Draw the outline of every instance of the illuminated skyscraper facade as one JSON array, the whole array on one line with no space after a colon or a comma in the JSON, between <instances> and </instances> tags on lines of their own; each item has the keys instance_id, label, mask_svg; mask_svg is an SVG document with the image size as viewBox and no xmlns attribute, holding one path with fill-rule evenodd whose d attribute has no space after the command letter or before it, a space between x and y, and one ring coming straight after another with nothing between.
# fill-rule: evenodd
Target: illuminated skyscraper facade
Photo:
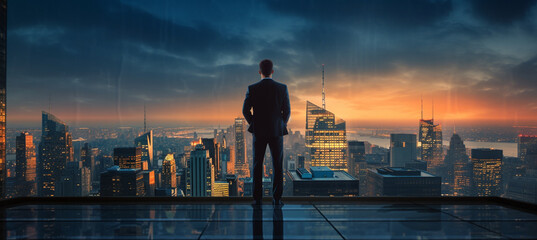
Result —
<instances>
[{"instance_id":1,"label":"illuminated skyscraper facade","mask_svg":"<svg viewBox=\"0 0 537 240\"><path fill-rule=\"evenodd\" d=\"M141 161L143 162L147 162L149 169L153 169L157 168L154 161L153 144L153 131L151 130L136 138L134 142L136 147L140 147L141 149Z\"/></svg>"},{"instance_id":2,"label":"illuminated skyscraper facade","mask_svg":"<svg viewBox=\"0 0 537 240\"><path fill-rule=\"evenodd\" d=\"M455 196L467 196L471 194L471 180L472 170L468 155L466 153L466 148L460 136L455 133L452 137L450 141L450 145L445 158L445 173L443 177L443 181L447 183L450 189L450 193Z\"/></svg>"},{"instance_id":3,"label":"illuminated skyscraper facade","mask_svg":"<svg viewBox=\"0 0 537 240\"><path fill-rule=\"evenodd\" d=\"M163 161L162 166L162 187L165 188L176 188L177 186L176 169L176 165L175 160L173 154L167 154L167 155Z\"/></svg>"},{"instance_id":4,"label":"illuminated skyscraper facade","mask_svg":"<svg viewBox=\"0 0 537 240\"><path fill-rule=\"evenodd\" d=\"M35 147L33 143L33 137L29 132L24 132L16 137L16 166L15 170L16 174L16 196L31 196L36 194L36 156Z\"/></svg>"},{"instance_id":5,"label":"illuminated skyscraper facade","mask_svg":"<svg viewBox=\"0 0 537 240\"><path fill-rule=\"evenodd\" d=\"M144 184L144 179L143 172L139 169L122 169L118 166L114 166L105 171L100 176L100 183L101 181L100 194L102 196L132 196L141 197L146 195Z\"/></svg>"},{"instance_id":6,"label":"illuminated skyscraper facade","mask_svg":"<svg viewBox=\"0 0 537 240\"><path fill-rule=\"evenodd\" d=\"M206 197L211 196L212 185L214 182L214 171L209 154L208 150L206 150L202 144L195 145L195 150L190 153L190 161L187 176L187 195L197 197Z\"/></svg>"},{"instance_id":7,"label":"illuminated skyscraper facade","mask_svg":"<svg viewBox=\"0 0 537 240\"><path fill-rule=\"evenodd\" d=\"M6 51L7 29L7 0L0 0L0 199L5 197L6 189L6 146Z\"/></svg>"},{"instance_id":8,"label":"illuminated skyscraper facade","mask_svg":"<svg viewBox=\"0 0 537 240\"><path fill-rule=\"evenodd\" d=\"M248 163L247 158L246 131L247 127L247 121L243 118L236 118L234 122L235 147L235 170L239 177L240 178L244 178L250 176Z\"/></svg>"},{"instance_id":9,"label":"illuminated skyscraper facade","mask_svg":"<svg viewBox=\"0 0 537 240\"><path fill-rule=\"evenodd\" d=\"M347 156L346 121L337 118L334 114L308 101L306 111L306 136L305 143L310 164L315 167L318 166L323 166L328 167L333 170L339 170L348 171Z\"/></svg>"},{"instance_id":10,"label":"illuminated skyscraper facade","mask_svg":"<svg viewBox=\"0 0 537 240\"><path fill-rule=\"evenodd\" d=\"M427 120L423 119L420 119L419 124L419 142L421 146L421 160L426 161L428 166L428 170L434 173L438 167L442 165L443 158L442 141L442 129L440 124L434 124L434 119Z\"/></svg>"},{"instance_id":11,"label":"illuminated skyscraper facade","mask_svg":"<svg viewBox=\"0 0 537 240\"><path fill-rule=\"evenodd\" d=\"M113 158L114 160L114 165L116 165L123 169L142 169L141 153L142 151L140 147L121 147L119 148L114 148Z\"/></svg>"},{"instance_id":12,"label":"illuminated skyscraper facade","mask_svg":"<svg viewBox=\"0 0 537 240\"><path fill-rule=\"evenodd\" d=\"M473 186L473 195L478 196L501 196L502 185L501 182L502 178L501 171L502 167L503 151L495 149L481 148L483 149L471 149L471 156L473 168L473 174L472 178Z\"/></svg>"},{"instance_id":13,"label":"illuminated skyscraper facade","mask_svg":"<svg viewBox=\"0 0 537 240\"><path fill-rule=\"evenodd\" d=\"M38 195L46 197L56 196L56 190L62 175L67 163L73 161L73 156L72 137L68 130L68 126L52 114L42 111L42 134L39 146L39 156L37 173L38 185L37 183Z\"/></svg>"}]
</instances>

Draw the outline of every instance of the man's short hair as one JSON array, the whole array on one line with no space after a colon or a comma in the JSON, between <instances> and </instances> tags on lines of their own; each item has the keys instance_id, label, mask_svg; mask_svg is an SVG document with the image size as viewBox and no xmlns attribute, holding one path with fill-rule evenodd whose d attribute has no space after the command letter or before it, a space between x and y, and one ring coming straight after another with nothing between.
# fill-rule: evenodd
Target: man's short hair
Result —
<instances>
[{"instance_id":1,"label":"man's short hair","mask_svg":"<svg viewBox=\"0 0 537 240\"><path fill-rule=\"evenodd\" d=\"M273 70L273 65L272 61L268 59L264 59L259 63L259 67L261 72L263 76L267 77L271 75Z\"/></svg>"}]
</instances>

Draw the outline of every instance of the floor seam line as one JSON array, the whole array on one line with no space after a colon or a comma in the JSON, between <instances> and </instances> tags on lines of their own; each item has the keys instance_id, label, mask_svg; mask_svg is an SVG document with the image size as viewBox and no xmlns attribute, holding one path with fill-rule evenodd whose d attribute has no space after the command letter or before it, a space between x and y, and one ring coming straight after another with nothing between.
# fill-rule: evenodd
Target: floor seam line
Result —
<instances>
[{"instance_id":1,"label":"floor seam line","mask_svg":"<svg viewBox=\"0 0 537 240\"><path fill-rule=\"evenodd\" d=\"M312 205L326 221L339 235L342 239L346 239L340 231L332 224L324 214L320 211L316 205L312 203Z\"/></svg>"},{"instance_id":2,"label":"floor seam line","mask_svg":"<svg viewBox=\"0 0 537 240\"><path fill-rule=\"evenodd\" d=\"M441 209L436 209L432 207L431 207L424 204L421 205L431 209L436 210L440 212L455 218L462 222L465 222L480 228L496 234L503 238L512 239L512 238L505 236L504 235L500 233L487 228L483 226L477 224L469 220L466 220L462 218L444 211L440 208Z\"/></svg>"}]
</instances>

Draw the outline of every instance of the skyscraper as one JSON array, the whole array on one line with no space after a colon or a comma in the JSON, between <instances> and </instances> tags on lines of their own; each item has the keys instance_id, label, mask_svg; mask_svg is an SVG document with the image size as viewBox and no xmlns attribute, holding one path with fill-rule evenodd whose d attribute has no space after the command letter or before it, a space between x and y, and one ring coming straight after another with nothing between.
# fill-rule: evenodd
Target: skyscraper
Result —
<instances>
[{"instance_id":1,"label":"skyscraper","mask_svg":"<svg viewBox=\"0 0 537 240\"><path fill-rule=\"evenodd\" d=\"M450 145L445 158L445 169L443 179L446 183L447 182L451 189L450 193L456 196L467 196L471 194L471 180L472 170L468 155L466 153L466 148L461 138L458 134L454 133L450 141Z\"/></svg>"},{"instance_id":2,"label":"skyscraper","mask_svg":"<svg viewBox=\"0 0 537 240\"><path fill-rule=\"evenodd\" d=\"M390 167L405 167L405 163L409 163L417 160L417 153L416 134L390 134Z\"/></svg>"},{"instance_id":3,"label":"skyscraper","mask_svg":"<svg viewBox=\"0 0 537 240\"><path fill-rule=\"evenodd\" d=\"M434 119L424 120L422 114L422 119L420 119L419 124L419 142L421 146L421 160L425 161L427 162L429 171L434 170L442 165L442 156L443 152L442 147L442 129L440 124L434 124Z\"/></svg>"},{"instance_id":4,"label":"skyscraper","mask_svg":"<svg viewBox=\"0 0 537 240\"><path fill-rule=\"evenodd\" d=\"M73 162L68 162L63 172L56 191L58 194L59 192L58 196L85 196L89 195L91 184L91 177L89 169L83 166L83 162L75 161L71 161Z\"/></svg>"},{"instance_id":5,"label":"skyscraper","mask_svg":"<svg viewBox=\"0 0 537 240\"><path fill-rule=\"evenodd\" d=\"M114 148L114 155L113 157L114 161L114 165L116 165L120 167L120 168L129 169L142 169L142 163L141 161L142 151L140 147L121 147L119 148Z\"/></svg>"},{"instance_id":6,"label":"skyscraper","mask_svg":"<svg viewBox=\"0 0 537 240\"><path fill-rule=\"evenodd\" d=\"M17 196L31 196L36 194L36 158L35 147L33 143L33 137L29 132L24 132L16 137L16 170Z\"/></svg>"},{"instance_id":7,"label":"skyscraper","mask_svg":"<svg viewBox=\"0 0 537 240\"><path fill-rule=\"evenodd\" d=\"M235 170L239 178L249 177L250 176L248 163L247 158L246 133L247 121L243 118L236 118L234 122L235 144Z\"/></svg>"},{"instance_id":8,"label":"skyscraper","mask_svg":"<svg viewBox=\"0 0 537 240\"><path fill-rule=\"evenodd\" d=\"M96 173L95 164L95 155L93 154L94 150L90 147L89 143L85 143L80 152L81 158L81 162L83 163L83 167L87 168L89 170L90 174L90 178L91 180L95 179L94 174Z\"/></svg>"},{"instance_id":9,"label":"skyscraper","mask_svg":"<svg viewBox=\"0 0 537 240\"><path fill-rule=\"evenodd\" d=\"M437 197L441 195L441 177L436 176L424 171L413 169L387 167L387 168L368 169L368 183L367 196L408 196L431 197Z\"/></svg>"},{"instance_id":10,"label":"skyscraper","mask_svg":"<svg viewBox=\"0 0 537 240\"><path fill-rule=\"evenodd\" d=\"M73 157L72 138L67 125L53 115L43 111L42 114L42 134L39 146L39 156L37 174L38 172L38 195L47 197L56 196L55 192L61 178L64 169L67 163L73 161Z\"/></svg>"},{"instance_id":11,"label":"skyscraper","mask_svg":"<svg viewBox=\"0 0 537 240\"><path fill-rule=\"evenodd\" d=\"M212 165L213 163L215 173L214 174L215 178L219 179L221 170L220 167L221 162L220 151L219 143L217 142L215 138L203 138L201 139L203 146L204 144L205 149L209 151L210 158L212 159Z\"/></svg>"},{"instance_id":12,"label":"skyscraper","mask_svg":"<svg viewBox=\"0 0 537 240\"><path fill-rule=\"evenodd\" d=\"M208 150L206 150L202 144L195 145L195 150L190 153L190 160L187 179L187 195L197 197L204 197L211 196L212 183L214 183L214 172Z\"/></svg>"},{"instance_id":13,"label":"skyscraper","mask_svg":"<svg viewBox=\"0 0 537 240\"><path fill-rule=\"evenodd\" d=\"M537 169L537 135L519 135L518 142L518 156L522 162L523 166L528 169Z\"/></svg>"},{"instance_id":14,"label":"skyscraper","mask_svg":"<svg viewBox=\"0 0 537 240\"><path fill-rule=\"evenodd\" d=\"M329 169L348 171L347 156L346 122L338 118L332 113L327 110L307 101L306 116L306 137L305 142L307 153L311 166L325 166L331 168Z\"/></svg>"},{"instance_id":15,"label":"skyscraper","mask_svg":"<svg viewBox=\"0 0 537 240\"><path fill-rule=\"evenodd\" d=\"M360 174L360 170L361 170L365 173L367 172L362 169L365 168L365 143L361 141L348 141L348 145L349 167L349 173L357 178Z\"/></svg>"},{"instance_id":16,"label":"skyscraper","mask_svg":"<svg viewBox=\"0 0 537 240\"><path fill-rule=\"evenodd\" d=\"M502 150L482 148L480 149L471 149L471 156L473 168L473 174L472 178L473 184L473 195L478 196L499 196L502 194L501 173L503 154Z\"/></svg>"},{"instance_id":17,"label":"skyscraper","mask_svg":"<svg viewBox=\"0 0 537 240\"><path fill-rule=\"evenodd\" d=\"M139 169L122 169L118 166L113 166L106 171L102 173L100 179L101 179L100 196L146 196L143 178L143 172Z\"/></svg>"},{"instance_id":18,"label":"skyscraper","mask_svg":"<svg viewBox=\"0 0 537 240\"><path fill-rule=\"evenodd\" d=\"M175 160L173 154L167 154L162 164L162 188L177 188L176 173L176 165Z\"/></svg>"},{"instance_id":19,"label":"skyscraper","mask_svg":"<svg viewBox=\"0 0 537 240\"><path fill-rule=\"evenodd\" d=\"M7 0L0 0L0 199L4 198L6 191L5 187L6 179L6 51L7 29Z\"/></svg>"},{"instance_id":20,"label":"skyscraper","mask_svg":"<svg viewBox=\"0 0 537 240\"><path fill-rule=\"evenodd\" d=\"M135 146L141 148L141 161L143 162L147 162L149 169L153 169L157 168L154 161L153 144L153 134L152 130L150 130L135 139Z\"/></svg>"}]
</instances>

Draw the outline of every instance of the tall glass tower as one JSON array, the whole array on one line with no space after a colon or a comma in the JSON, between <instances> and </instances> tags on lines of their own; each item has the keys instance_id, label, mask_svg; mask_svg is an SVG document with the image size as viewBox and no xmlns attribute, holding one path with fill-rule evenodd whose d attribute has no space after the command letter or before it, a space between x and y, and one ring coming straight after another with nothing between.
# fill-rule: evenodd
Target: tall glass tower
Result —
<instances>
[{"instance_id":1,"label":"tall glass tower","mask_svg":"<svg viewBox=\"0 0 537 240\"><path fill-rule=\"evenodd\" d=\"M336 118L336 116L331 112L312 103L307 100L306 119L306 136L305 143L308 156L311 166L325 166L330 168L333 170L341 170L348 171L347 156L346 121Z\"/></svg>"},{"instance_id":2,"label":"tall glass tower","mask_svg":"<svg viewBox=\"0 0 537 240\"><path fill-rule=\"evenodd\" d=\"M135 146L141 148L141 161L143 162L147 162L149 167L149 169L156 169L157 167L155 164L154 160L153 143L153 134L152 130L150 130L135 139Z\"/></svg>"},{"instance_id":3,"label":"tall glass tower","mask_svg":"<svg viewBox=\"0 0 537 240\"><path fill-rule=\"evenodd\" d=\"M434 119L424 120L426 119L420 119L419 124L419 141L421 144L421 160L427 162L428 170L434 173L436 168L442 165L443 160L442 137L442 129L440 124L434 124Z\"/></svg>"},{"instance_id":4,"label":"tall glass tower","mask_svg":"<svg viewBox=\"0 0 537 240\"><path fill-rule=\"evenodd\" d=\"M72 139L71 135L68 131L68 126L52 114L42 111L42 134L39 146L38 179L38 195L47 197L56 196L56 191L63 172L68 162L73 161L73 154Z\"/></svg>"},{"instance_id":5,"label":"tall glass tower","mask_svg":"<svg viewBox=\"0 0 537 240\"><path fill-rule=\"evenodd\" d=\"M247 123L244 118L236 118L234 122L235 147L235 169L240 179L241 178L250 177L249 170L249 166L247 161L246 134L246 129Z\"/></svg>"}]
</instances>

